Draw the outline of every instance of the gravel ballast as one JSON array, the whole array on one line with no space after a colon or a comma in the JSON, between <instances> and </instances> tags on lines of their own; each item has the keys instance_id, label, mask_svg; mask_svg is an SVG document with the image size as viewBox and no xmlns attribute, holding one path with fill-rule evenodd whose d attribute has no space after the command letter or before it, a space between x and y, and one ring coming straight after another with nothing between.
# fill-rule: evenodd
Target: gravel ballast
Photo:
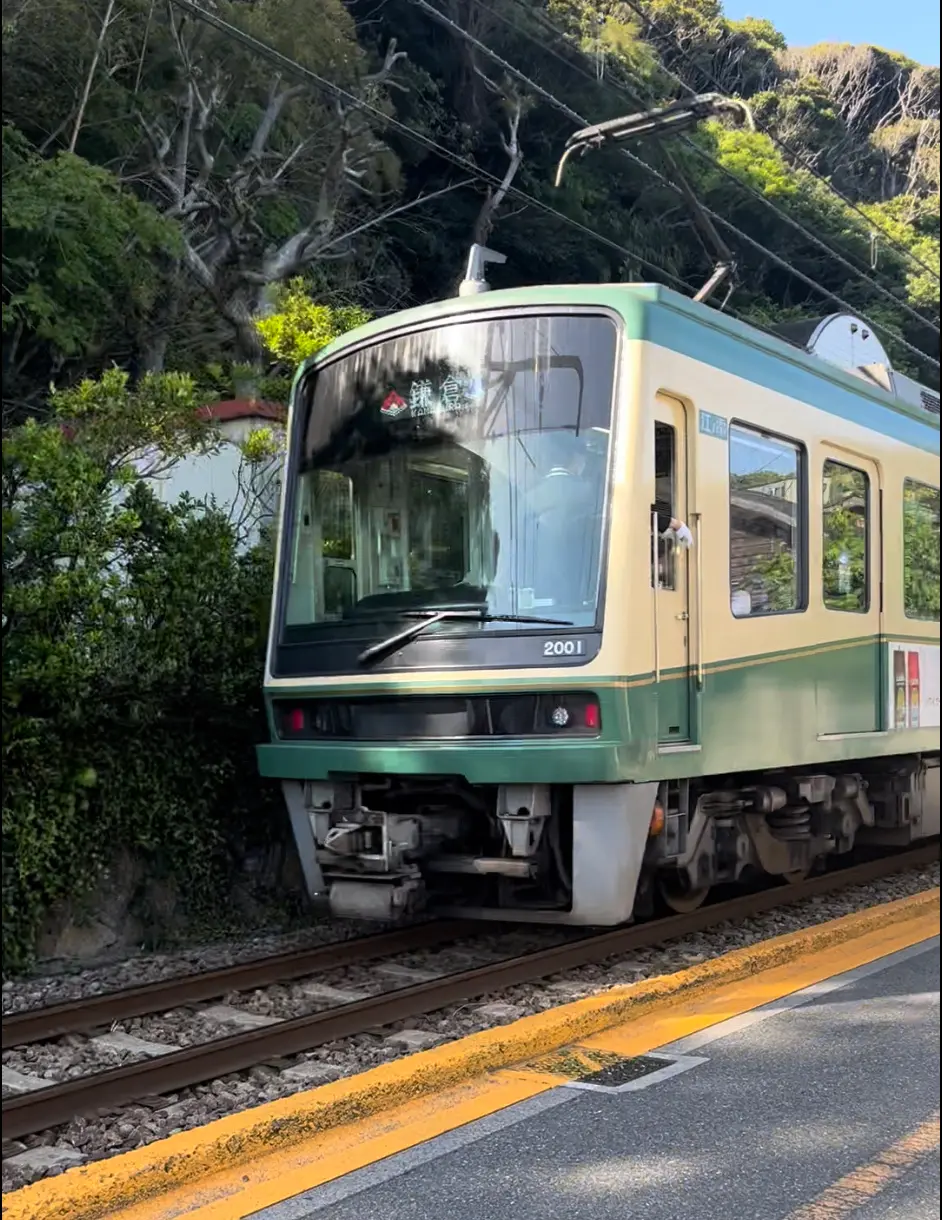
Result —
<instances>
[{"instance_id":1,"label":"gravel ballast","mask_svg":"<svg viewBox=\"0 0 942 1220\"><path fill-rule=\"evenodd\" d=\"M741 922L723 924L662 946L640 949L603 963L576 968L535 983L506 988L476 1000L323 1046L314 1051L130 1106L108 1116L74 1120L63 1127L3 1144L3 1192L82 1163L109 1157L224 1116L483 1030L618 986L667 975L734 950L939 886L938 862L831 895L803 901ZM240 1012L281 1020L343 1002L326 995L326 987L354 998L400 987L417 980L387 968L390 964L426 975L449 973L558 942L569 935L560 929L517 928L511 933L484 932L481 939L325 972L315 980L307 979L220 999L198 1011L181 1009L122 1022L113 1032L174 1049L231 1034L237 1030L205 1012L223 1003ZM51 1043L12 1049L3 1053L4 1069L52 1083L117 1066L150 1054L130 1042L130 1048L73 1035ZM71 985L70 999L129 984L113 979L105 987L98 971L55 981ZM178 957L176 970L146 977L167 977L181 972ZM132 964L133 982L145 981ZM266 951L256 945L253 957Z\"/></svg>"},{"instance_id":2,"label":"gravel ballast","mask_svg":"<svg viewBox=\"0 0 942 1220\"><path fill-rule=\"evenodd\" d=\"M2 985L2 1013L4 1017L20 1011L77 1000L127 988L227 967L278 954L313 948L386 931L390 925L339 920L325 920L306 928L284 933L267 933L169 952L134 954L118 962L80 970L50 969L29 977L4 981Z\"/></svg>"}]
</instances>

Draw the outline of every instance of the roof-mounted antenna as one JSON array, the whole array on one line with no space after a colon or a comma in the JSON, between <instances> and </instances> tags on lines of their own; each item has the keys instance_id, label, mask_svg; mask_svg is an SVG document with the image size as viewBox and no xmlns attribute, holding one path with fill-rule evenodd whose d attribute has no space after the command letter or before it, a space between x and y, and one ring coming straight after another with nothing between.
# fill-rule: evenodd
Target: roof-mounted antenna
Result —
<instances>
[{"instance_id":1,"label":"roof-mounted antenna","mask_svg":"<svg viewBox=\"0 0 942 1220\"><path fill-rule=\"evenodd\" d=\"M486 278L485 271L487 263L504 264L507 260L505 255L480 244L475 243L471 246L465 276L459 286L459 296L464 297L481 294L490 290L490 286Z\"/></svg>"},{"instance_id":2,"label":"roof-mounted antenna","mask_svg":"<svg viewBox=\"0 0 942 1220\"><path fill-rule=\"evenodd\" d=\"M749 107L744 102L715 93L709 93L674 102L667 105L584 128L570 136L557 168L555 186L560 187L568 159L575 154L582 156L589 150L599 148L606 144L637 138L670 136L691 129L705 119L724 113L735 114L749 130L756 130ZM693 298L698 301L706 301L724 281L729 281L725 305L734 287L736 265L733 256L668 151L661 149L669 162L676 182L687 203L702 240L711 250L717 262L709 278Z\"/></svg>"}]
</instances>

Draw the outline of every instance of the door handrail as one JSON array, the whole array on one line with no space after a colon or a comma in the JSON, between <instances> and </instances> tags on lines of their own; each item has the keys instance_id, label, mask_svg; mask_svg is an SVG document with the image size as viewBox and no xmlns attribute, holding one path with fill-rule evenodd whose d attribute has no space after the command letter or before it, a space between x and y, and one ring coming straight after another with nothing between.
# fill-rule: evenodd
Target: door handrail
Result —
<instances>
[{"instance_id":1,"label":"door handrail","mask_svg":"<svg viewBox=\"0 0 942 1220\"><path fill-rule=\"evenodd\" d=\"M696 634L697 638L695 679L698 690L702 690L704 681L703 642L703 617L702 544L702 513L696 512L690 516L695 525L695 579L696 587L695 592Z\"/></svg>"},{"instance_id":2,"label":"door handrail","mask_svg":"<svg viewBox=\"0 0 942 1220\"><path fill-rule=\"evenodd\" d=\"M660 680L659 627L659 597L660 581L658 535L658 521L657 512L653 511L651 516L652 558L652 578L653 600L654 630L654 680L657 685Z\"/></svg>"}]
</instances>

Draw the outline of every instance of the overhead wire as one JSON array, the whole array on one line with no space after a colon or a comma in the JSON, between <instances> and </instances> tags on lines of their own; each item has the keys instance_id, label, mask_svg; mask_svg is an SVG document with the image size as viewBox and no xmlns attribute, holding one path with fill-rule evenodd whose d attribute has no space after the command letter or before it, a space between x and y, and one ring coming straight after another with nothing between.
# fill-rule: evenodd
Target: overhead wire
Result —
<instances>
[{"instance_id":1,"label":"overhead wire","mask_svg":"<svg viewBox=\"0 0 942 1220\"><path fill-rule=\"evenodd\" d=\"M350 240L380 223L384 223L414 209L453 192L475 184L477 179L467 178L457 182L451 183L432 192L418 196L377 215L338 234L318 247L318 254Z\"/></svg>"},{"instance_id":2,"label":"overhead wire","mask_svg":"<svg viewBox=\"0 0 942 1220\"><path fill-rule=\"evenodd\" d=\"M702 160L711 165L756 201L770 210L783 221L832 257L845 268L902 309L914 319L939 335L940 327L913 307L902 297L853 264L844 255L813 232L687 136L679 136L680 141ZM610 88L626 98L634 105L649 105L616 77L606 74L603 81L585 64L557 53L547 43L482 0L473 0L476 5L580 74L603 90ZM547 19L540 23L550 28L582 60L586 59L585 53L571 42L562 28ZM669 73L692 96L693 92L675 73ZM521 0L513 0L522 8Z\"/></svg>"},{"instance_id":3,"label":"overhead wire","mask_svg":"<svg viewBox=\"0 0 942 1220\"><path fill-rule=\"evenodd\" d=\"M463 170L476 180L492 186L501 186L500 178L374 105L283 53L274 47L191 0L168 0L172 5L211 27L321 92L374 117L385 127L395 131ZM685 281L658 263L609 238L511 183L507 194L564 223L631 260L651 269L686 295L691 295L693 291Z\"/></svg>"},{"instance_id":4,"label":"overhead wire","mask_svg":"<svg viewBox=\"0 0 942 1220\"><path fill-rule=\"evenodd\" d=\"M847 206L865 220L870 227L880 233L886 240L887 244L930 275L938 282L942 282L938 269L933 268L900 243L857 204L835 186L831 180L820 173L786 142L772 131L765 131L766 135L784 152L824 186ZM693 62L679 41L672 33L668 32L665 36L671 38L680 57L702 74L707 81L720 92L726 92L714 75ZM665 35L659 28L655 19L648 14L636 0L623 0L626 4L645 24L661 37ZM693 95L696 91L677 74L662 64L663 70Z\"/></svg>"},{"instance_id":5,"label":"overhead wire","mask_svg":"<svg viewBox=\"0 0 942 1220\"><path fill-rule=\"evenodd\" d=\"M779 256L721 215L701 203L704 213L742 241L824 297L838 305L841 309L858 317L875 331L888 335L904 348L936 368L942 367L939 361L912 343L892 327L881 323L876 323L839 295L829 290ZM512 77L532 90L549 104L582 127L589 126L589 120L570 107L496 52L486 44L425 0L411 0L412 3L485 55ZM677 194L683 197L683 190L657 169L626 148L620 147L618 151L639 167Z\"/></svg>"}]
</instances>

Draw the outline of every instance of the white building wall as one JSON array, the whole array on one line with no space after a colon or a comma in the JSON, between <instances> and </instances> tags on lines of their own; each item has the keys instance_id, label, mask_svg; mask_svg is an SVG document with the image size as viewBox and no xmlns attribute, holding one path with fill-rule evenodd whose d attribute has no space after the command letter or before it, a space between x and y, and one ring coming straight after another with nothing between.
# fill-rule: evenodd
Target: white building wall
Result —
<instances>
[{"instance_id":1,"label":"white building wall","mask_svg":"<svg viewBox=\"0 0 942 1220\"><path fill-rule=\"evenodd\" d=\"M271 429L276 437L283 442L283 430L268 419L255 418L220 422L216 425L221 441L212 452L190 454L163 470L158 469L147 478L159 500L167 505L177 501L185 494L199 501L213 501L220 510L227 511L233 521L239 523L243 546L247 548L258 543L263 529L273 521L278 510L283 453L267 462L250 465L245 461L240 447L252 433L262 428ZM137 464L142 473L159 465L152 457L142 457Z\"/></svg>"}]
</instances>

